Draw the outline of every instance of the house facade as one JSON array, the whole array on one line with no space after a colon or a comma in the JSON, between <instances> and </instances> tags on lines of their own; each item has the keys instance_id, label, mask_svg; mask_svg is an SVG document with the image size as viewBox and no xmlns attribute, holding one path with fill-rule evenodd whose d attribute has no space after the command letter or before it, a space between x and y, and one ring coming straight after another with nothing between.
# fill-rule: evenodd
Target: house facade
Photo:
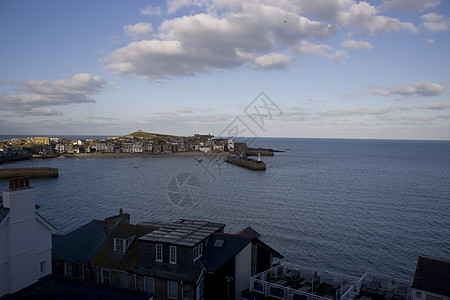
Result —
<instances>
[{"instance_id":1,"label":"house facade","mask_svg":"<svg viewBox=\"0 0 450 300\"><path fill-rule=\"evenodd\" d=\"M52 267L51 250L52 245L51 238L51 234L56 229L44 219L36 213L35 198L35 189L29 185L29 180L27 177L10 179L8 190L3 191L0 209L0 297L6 294L12 294L36 282L41 278L51 274Z\"/></svg>"}]
</instances>

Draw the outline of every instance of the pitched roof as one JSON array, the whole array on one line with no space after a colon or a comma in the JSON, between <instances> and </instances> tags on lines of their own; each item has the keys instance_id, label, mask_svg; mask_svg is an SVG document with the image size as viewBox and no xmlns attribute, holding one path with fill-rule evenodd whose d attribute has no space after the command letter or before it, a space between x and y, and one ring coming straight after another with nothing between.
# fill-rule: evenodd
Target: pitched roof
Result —
<instances>
[{"instance_id":1,"label":"pitched roof","mask_svg":"<svg viewBox=\"0 0 450 300\"><path fill-rule=\"evenodd\" d=\"M210 272L215 272L236 255L246 246L254 239L246 236L241 236L232 234L216 233L211 236L206 246L201 260L206 270Z\"/></svg>"},{"instance_id":2,"label":"pitched roof","mask_svg":"<svg viewBox=\"0 0 450 300\"><path fill-rule=\"evenodd\" d=\"M86 263L94 258L95 255L106 238L104 232L104 221L94 220L63 236L53 235L52 238L52 258L54 259L73 262Z\"/></svg>"},{"instance_id":3,"label":"pitched roof","mask_svg":"<svg viewBox=\"0 0 450 300\"><path fill-rule=\"evenodd\" d=\"M262 235L260 234L250 226L248 226L240 232L239 231L238 235L243 236L253 237L258 238Z\"/></svg>"},{"instance_id":4,"label":"pitched roof","mask_svg":"<svg viewBox=\"0 0 450 300\"><path fill-rule=\"evenodd\" d=\"M137 238L157 229L151 226L120 223L112 233L105 241L100 248L95 256L92 260L92 264L99 266L126 271L132 271L134 268L139 258L139 250ZM125 239L135 237L132 243L124 253L116 253L114 250L114 239L116 238Z\"/></svg>"},{"instance_id":5,"label":"pitched roof","mask_svg":"<svg viewBox=\"0 0 450 300\"><path fill-rule=\"evenodd\" d=\"M413 283L412 288L418 289L446 296L450 296L450 262L428 258L423 257L419 256L417 264Z\"/></svg>"},{"instance_id":6,"label":"pitched roof","mask_svg":"<svg viewBox=\"0 0 450 300\"><path fill-rule=\"evenodd\" d=\"M166 243L170 244L190 247L194 246L215 232L222 230L225 226L225 224L213 223L205 221L195 220L178 220L177 222L171 223L153 223L145 222L144 224L158 227L158 229L140 238L140 240L152 242Z\"/></svg>"}]
</instances>

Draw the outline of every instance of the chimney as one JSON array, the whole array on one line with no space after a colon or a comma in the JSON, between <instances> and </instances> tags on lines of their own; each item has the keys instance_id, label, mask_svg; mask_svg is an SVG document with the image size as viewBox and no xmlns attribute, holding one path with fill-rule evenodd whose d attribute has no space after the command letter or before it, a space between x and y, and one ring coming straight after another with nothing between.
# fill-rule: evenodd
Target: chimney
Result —
<instances>
[{"instance_id":1,"label":"chimney","mask_svg":"<svg viewBox=\"0 0 450 300\"><path fill-rule=\"evenodd\" d=\"M123 223L126 224L130 224L130 214L126 213L123 213L123 209L121 208L120 207L119 214L119 215L106 218L105 217L104 224L104 231L106 236L109 236L119 224Z\"/></svg>"},{"instance_id":2,"label":"chimney","mask_svg":"<svg viewBox=\"0 0 450 300\"><path fill-rule=\"evenodd\" d=\"M3 192L3 206L6 208L10 208L10 221L14 223L24 220L33 219L35 212L35 193L34 188L30 186L29 177L18 177L9 179L9 189L4 191Z\"/></svg>"},{"instance_id":3,"label":"chimney","mask_svg":"<svg viewBox=\"0 0 450 300\"><path fill-rule=\"evenodd\" d=\"M18 177L16 178L10 178L9 181L9 189L12 190L22 188L30 187L29 181L29 177Z\"/></svg>"}]
</instances>

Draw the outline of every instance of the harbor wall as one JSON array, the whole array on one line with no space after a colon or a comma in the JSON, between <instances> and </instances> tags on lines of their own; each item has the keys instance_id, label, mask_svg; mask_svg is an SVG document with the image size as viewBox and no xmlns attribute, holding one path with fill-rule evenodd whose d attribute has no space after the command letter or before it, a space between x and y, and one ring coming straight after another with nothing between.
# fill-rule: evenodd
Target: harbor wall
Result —
<instances>
[{"instance_id":1,"label":"harbor wall","mask_svg":"<svg viewBox=\"0 0 450 300\"><path fill-rule=\"evenodd\" d=\"M31 178L39 178L54 177L58 177L58 169L56 168L42 167L37 167L33 168L0 168L0 179L6 179L16 177L25 177L27 176Z\"/></svg>"}]
</instances>

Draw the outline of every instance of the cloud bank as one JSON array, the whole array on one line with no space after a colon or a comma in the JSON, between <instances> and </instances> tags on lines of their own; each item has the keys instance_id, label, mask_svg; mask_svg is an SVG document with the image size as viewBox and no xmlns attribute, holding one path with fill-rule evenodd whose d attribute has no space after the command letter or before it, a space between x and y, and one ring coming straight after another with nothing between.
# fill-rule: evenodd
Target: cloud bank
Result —
<instances>
[{"instance_id":1,"label":"cloud bank","mask_svg":"<svg viewBox=\"0 0 450 300\"><path fill-rule=\"evenodd\" d=\"M31 80L26 82L16 81L8 81L4 84L17 87L10 94L0 96L0 104L4 110L12 112L13 115L46 115L48 116L61 115L61 113L52 109L43 109L39 107L58 106L71 104L88 103L92 103L96 101L88 95L96 94L103 90L108 82L99 76L93 76L86 73L84 74L75 74L72 78L53 81L39 80Z\"/></svg>"},{"instance_id":2,"label":"cloud bank","mask_svg":"<svg viewBox=\"0 0 450 300\"><path fill-rule=\"evenodd\" d=\"M398 86L394 87L384 86L378 86L373 89L373 93L378 95L385 96L397 95L406 97L411 96L421 96L430 97L442 95L446 92L445 87L438 84L427 81L420 82L414 82L413 84L405 86Z\"/></svg>"},{"instance_id":3,"label":"cloud bank","mask_svg":"<svg viewBox=\"0 0 450 300\"><path fill-rule=\"evenodd\" d=\"M310 0L287 1L258 0L240 1L234 0L224 1L220 0L206 1L172 0L167 2L168 14L173 14L184 8L191 8L191 14L164 20L153 33L151 38L135 41L121 48L115 50L102 59L105 68L120 76L153 79L167 78L177 76L192 76L200 73L217 72L245 67L270 70L288 68L296 59L298 55L312 55L334 60L348 55L344 50L336 49L325 43L317 43L318 40L324 41L336 35L341 27L365 35L403 31L417 33L418 29L411 23L383 15L380 7L376 7L364 1L356 2L352 0ZM148 22L124 27L125 33L135 38L149 34L154 29ZM372 45L367 41L348 40L341 46L354 50L372 49ZM161 13L161 9L148 6L140 10L141 15L153 15ZM392 7L403 3L393 1L384 3ZM430 7L430 3L421 3L420 7ZM320 17L313 19L305 16L307 15Z\"/></svg>"}]
</instances>

